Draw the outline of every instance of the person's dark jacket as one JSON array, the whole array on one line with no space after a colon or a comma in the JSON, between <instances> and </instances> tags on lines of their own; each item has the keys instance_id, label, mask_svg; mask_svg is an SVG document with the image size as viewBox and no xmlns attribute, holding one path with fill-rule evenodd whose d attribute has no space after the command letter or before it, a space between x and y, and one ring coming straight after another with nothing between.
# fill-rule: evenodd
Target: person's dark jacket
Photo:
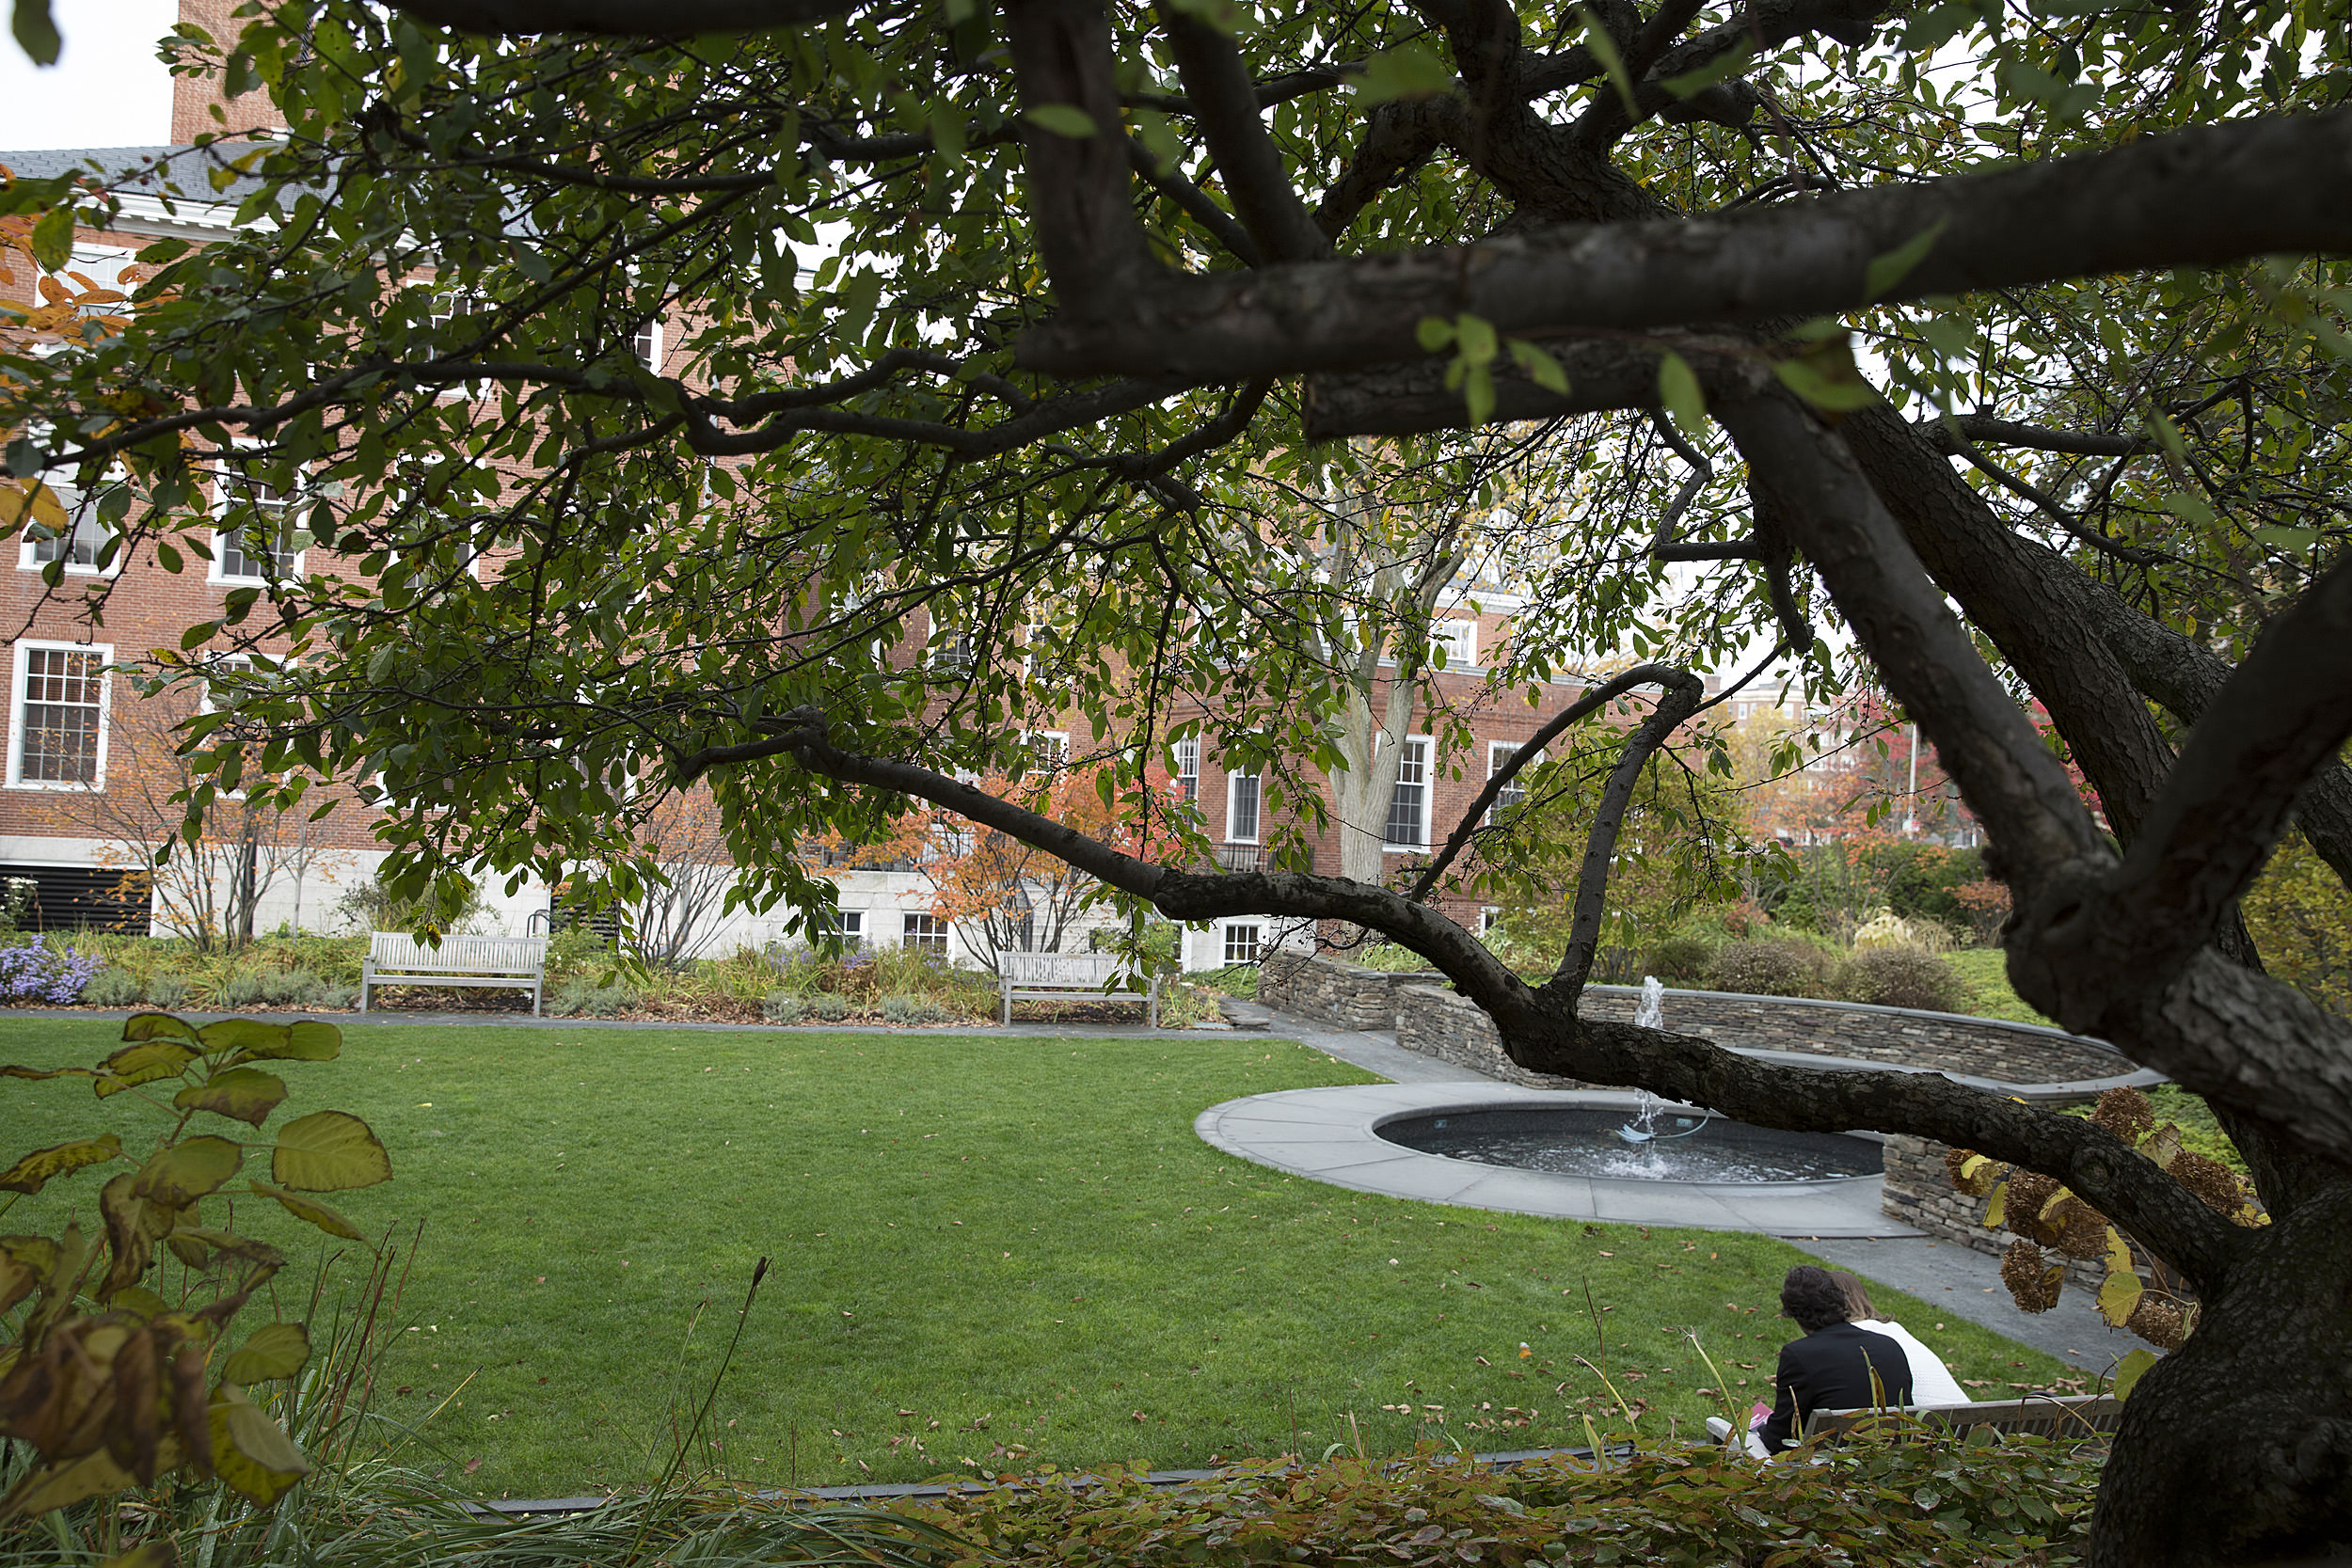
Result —
<instances>
[{"instance_id":1,"label":"person's dark jacket","mask_svg":"<svg viewBox=\"0 0 2352 1568\"><path fill-rule=\"evenodd\" d=\"M1766 1450L1775 1452L1794 1443L1804 1420L1815 1411L1904 1405L1912 1402L1912 1382L1906 1353L1898 1341L1847 1322L1825 1326L1782 1347L1778 1363L1776 1405L1758 1433Z\"/></svg>"}]
</instances>

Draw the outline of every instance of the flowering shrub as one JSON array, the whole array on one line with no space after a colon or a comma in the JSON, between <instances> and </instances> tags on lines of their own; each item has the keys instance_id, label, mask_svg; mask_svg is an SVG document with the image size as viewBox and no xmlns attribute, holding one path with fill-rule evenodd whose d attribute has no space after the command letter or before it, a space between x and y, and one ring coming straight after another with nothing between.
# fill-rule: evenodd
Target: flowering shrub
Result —
<instances>
[{"instance_id":1,"label":"flowering shrub","mask_svg":"<svg viewBox=\"0 0 2352 1568\"><path fill-rule=\"evenodd\" d=\"M81 955L70 947L49 950L43 934L33 934L20 945L0 947L0 1000L42 1002L69 1006L78 1000L84 987L97 972L103 961L96 955Z\"/></svg>"}]
</instances>

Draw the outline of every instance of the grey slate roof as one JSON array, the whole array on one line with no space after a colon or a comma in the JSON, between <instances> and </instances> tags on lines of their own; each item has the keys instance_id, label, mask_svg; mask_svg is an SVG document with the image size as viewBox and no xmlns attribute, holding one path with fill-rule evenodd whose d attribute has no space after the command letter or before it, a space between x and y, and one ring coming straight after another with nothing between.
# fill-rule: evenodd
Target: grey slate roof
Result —
<instances>
[{"instance_id":1,"label":"grey slate roof","mask_svg":"<svg viewBox=\"0 0 2352 1568\"><path fill-rule=\"evenodd\" d=\"M0 150L0 163L21 178L44 179L74 171L91 172L111 180L129 171L144 171L144 177L121 184L123 192L171 196L175 198L208 203L235 202L260 186L258 179L240 173L223 191L214 192L209 180L210 171L262 144L222 141L202 148L190 144L18 150Z\"/></svg>"}]
</instances>

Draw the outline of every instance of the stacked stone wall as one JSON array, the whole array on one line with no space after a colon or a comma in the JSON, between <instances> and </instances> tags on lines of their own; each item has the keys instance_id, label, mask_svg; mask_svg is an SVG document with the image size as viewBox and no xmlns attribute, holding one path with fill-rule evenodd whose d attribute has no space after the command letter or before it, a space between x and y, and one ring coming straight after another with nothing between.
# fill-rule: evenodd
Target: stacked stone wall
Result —
<instances>
[{"instance_id":1,"label":"stacked stone wall","mask_svg":"<svg viewBox=\"0 0 2352 1568\"><path fill-rule=\"evenodd\" d=\"M1981 1220L1990 1198L1963 1194L1950 1184L1945 1162L1948 1145L1911 1134L1888 1134L1883 1147L1885 1178L1881 1207L1884 1212L1941 1240L1955 1242L1990 1256L2001 1255L2018 1239L2011 1231L1986 1228ZM2096 1291L2106 1275L2105 1262L2067 1259L2067 1286Z\"/></svg>"},{"instance_id":2,"label":"stacked stone wall","mask_svg":"<svg viewBox=\"0 0 2352 1568\"><path fill-rule=\"evenodd\" d=\"M1668 990L1662 1005L1667 1028L1740 1047L1805 1053L1927 1068L2022 1085L2103 1079L2131 1070L2131 1064L2109 1045L2042 1026L1858 1004ZM1493 1037L1482 1012L1452 992L1444 976L1433 972L1388 973L1320 957L1283 953L1268 957L1261 981L1261 1000L1330 1027L1398 1034L1401 1045L1426 1038L1434 1055L1470 1067L1487 1056L1506 1064L1499 1046L1467 1038L1481 1028ZM1640 1003L1638 988L1589 987L1581 1003L1586 1017L1629 1022ZM1456 1022L1406 1023L1406 994L1430 990L1468 1009Z\"/></svg>"}]
</instances>

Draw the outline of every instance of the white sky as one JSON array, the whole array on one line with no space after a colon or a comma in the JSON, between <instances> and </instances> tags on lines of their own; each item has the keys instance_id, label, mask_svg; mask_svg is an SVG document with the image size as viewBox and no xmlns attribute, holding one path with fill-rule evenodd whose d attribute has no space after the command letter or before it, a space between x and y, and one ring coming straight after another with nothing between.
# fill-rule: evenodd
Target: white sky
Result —
<instances>
[{"instance_id":1,"label":"white sky","mask_svg":"<svg viewBox=\"0 0 2352 1568\"><path fill-rule=\"evenodd\" d=\"M58 64L53 68L37 68L6 33L0 33L0 149L33 150L153 145L168 140L171 91L169 71L155 58L155 43L178 19L177 0L54 0L53 12L64 40Z\"/></svg>"}]
</instances>

